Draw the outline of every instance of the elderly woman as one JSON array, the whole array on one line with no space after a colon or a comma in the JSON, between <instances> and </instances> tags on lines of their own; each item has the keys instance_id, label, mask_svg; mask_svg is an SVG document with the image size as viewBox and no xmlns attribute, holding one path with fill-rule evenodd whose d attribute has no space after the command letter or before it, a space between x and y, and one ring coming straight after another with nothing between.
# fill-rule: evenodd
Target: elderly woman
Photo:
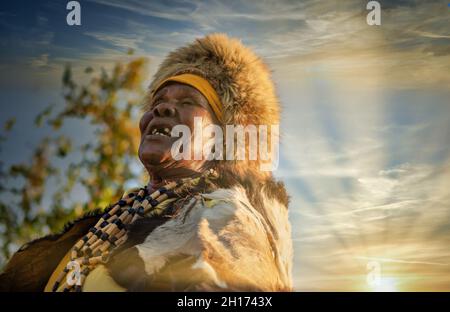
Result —
<instances>
[{"instance_id":1,"label":"elderly woman","mask_svg":"<svg viewBox=\"0 0 450 312\"><path fill-rule=\"evenodd\" d=\"M198 157L175 160L172 149L177 138L170 135L176 125L185 125L195 134L195 119L201 117L201 126L216 125L224 129L228 125L266 125L277 124L279 120L279 105L267 67L254 53L236 40L220 34L213 34L198 40L169 54L159 68L150 87L146 108L140 122L141 137L139 157L151 177L147 186L126 192L119 201L100 213L92 213L66 227L63 233L42 238L25 245L13 256L0 279L1 290L18 291L204 291L216 290L257 291L291 291L292 247L287 209L288 197L282 183L275 181L270 171L261 170L261 159L210 160Z\"/></svg>"}]
</instances>

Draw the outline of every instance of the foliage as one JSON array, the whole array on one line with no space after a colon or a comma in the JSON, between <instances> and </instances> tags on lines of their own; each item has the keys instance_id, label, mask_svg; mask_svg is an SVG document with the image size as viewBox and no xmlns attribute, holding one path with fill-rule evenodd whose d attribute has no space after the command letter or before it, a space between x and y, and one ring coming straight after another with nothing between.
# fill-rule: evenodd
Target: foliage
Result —
<instances>
[{"instance_id":1,"label":"foliage","mask_svg":"<svg viewBox=\"0 0 450 312\"><path fill-rule=\"evenodd\" d=\"M4 263L18 247L28 241L49 233L60 231L65 223L82 215L89 210L106 207L110 202L123 194L125 183L145 178L141 173L133 173L132 166L136 159L139 140L138 124L139 104L144 95L143 80L146 75L146 59L136 58L126 63L117 63L110 73L103 69L98 73L90 67L85 70L81 84L74 80L72 69L67 65L62 78L64 101L62 107L51 105L36 116L34 127L51 127L51 134L44 137L35 146L30 160L26 163L11 164L6 169L0 160L0 240L2 245L0 266ZM94 130L87 143L75 145L78 133L67 133L63 126L67 120L75 120L81 124L90 124ZM0 135L0 144L7 139L8 132L14 127L15 118L7 121L3 128L5 135ZM83 189L88 198L71 198L75 187Z\"/></svg>"}]
</instances>

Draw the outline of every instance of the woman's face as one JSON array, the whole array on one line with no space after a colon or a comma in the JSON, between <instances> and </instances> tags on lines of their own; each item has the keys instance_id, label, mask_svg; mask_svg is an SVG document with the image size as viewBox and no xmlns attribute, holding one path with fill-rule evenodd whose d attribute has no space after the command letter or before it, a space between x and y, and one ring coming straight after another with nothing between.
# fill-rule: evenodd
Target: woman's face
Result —
<instances>
[{"instance_id":1,"label":"woman's face","mask_svg":"<svg viewBox=\"0 0 450 312\"><path fill-rule=\"evenodd\" d=\"M192 135L194 132L194 117L202 117L203 127L213 123L217 123L213 113L205 97L197 90L190 86L178 83L170 83L156 92L150 104L150 108L142 117L140 121L140 126L141 138L139 150L139 158L151 176L161 175L162 170L175 169L181 175L194 171L199 172L206 163L202 160L183 160L175 161L171 155L171 148L173 143L180 138L174 137L170 137L170 132L175 125L185 125L189 127ZM154 131L161 132L168 131L168 135L156 135Z\"/></svg>"}]
</instances>

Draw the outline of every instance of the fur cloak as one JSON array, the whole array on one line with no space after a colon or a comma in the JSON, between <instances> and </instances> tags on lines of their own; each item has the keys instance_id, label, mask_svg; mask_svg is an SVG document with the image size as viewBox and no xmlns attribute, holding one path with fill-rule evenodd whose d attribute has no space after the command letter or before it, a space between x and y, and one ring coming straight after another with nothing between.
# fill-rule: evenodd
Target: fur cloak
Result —
<instances>
[{"instance_id":1,"label":"fur cloak","mask_svg":"<svg viewBox=\"0 0 450 312\"><path fill-rule=\"evenodd\" d=\"M252 178L245 183L230 183L228 187L218 188L211 192L199 194L186 201L178 212L169 218L163 217L144 218L133 224L129 230L129 238L125 244L115 251L106 266L109 273L116 283L129 291L289 291L292 287L292 252L291 231L288 219L287 200L283 185L270 179L255 187L251 184ZM25 245L14 255L0 278L0 291L42 291L59 262L76 241L81 238L102 214L87 215L68 227L64 233L45 237Z\"/></svg>"}]
</instances>

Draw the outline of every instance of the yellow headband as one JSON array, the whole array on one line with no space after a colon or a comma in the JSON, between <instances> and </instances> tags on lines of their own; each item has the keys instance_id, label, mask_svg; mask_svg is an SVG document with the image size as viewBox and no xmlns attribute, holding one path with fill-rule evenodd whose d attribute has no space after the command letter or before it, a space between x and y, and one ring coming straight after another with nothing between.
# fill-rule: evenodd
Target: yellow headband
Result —
<instances>
[{"instance_id":1,"label":"yellow headband","mask_svg":"<svg viewBox=\"0 0 450 312\"><path fill-rule=\"evenodd\" d=\"M152 96L166 83L171 81L176 82L182 83L190 86L198 90L207 100L219 122L222 122L223 108L222 104L219 97L217 93L208 81L202 77L197 75L191 74L179 74L181 75L172 76L162 81L154 90Z\"/></svg>"}]
</instances>

